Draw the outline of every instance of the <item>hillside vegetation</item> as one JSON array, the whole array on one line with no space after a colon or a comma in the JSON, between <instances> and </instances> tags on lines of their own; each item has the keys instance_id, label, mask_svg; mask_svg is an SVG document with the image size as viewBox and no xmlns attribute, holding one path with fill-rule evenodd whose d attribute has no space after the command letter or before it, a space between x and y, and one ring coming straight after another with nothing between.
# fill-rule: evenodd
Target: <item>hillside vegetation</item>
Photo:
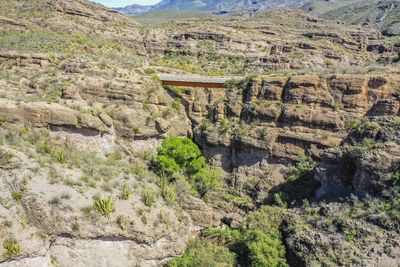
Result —
<instances>
[{"instance_id":1,"label":"hillside vegetation","mask_svg":"<svg viewBox=\"0 0 400 267\"><path fill-rule=\"evenodd\" d=\"M202 12L158 11L135 19L85 0L1 0L0 16L0 265L29 267L72 266L208 266L398 266L400 257L400 191L400 68L399 41L396 36L386 37L371 25L355 25L323 19L307 12L287 9L249 15L217 16ZM196 74L233 77L222 88L162 87L159 74ZM323 5L321 0L316 14L325 13L345 4L339 0ZM298 6L300 1L258 1L262 4ZM197 1L198 6L215 5L214 1ZM254 5L249 1L239 1L242 6ZM224 1L234 10L233 1ZM179 5L182 1L168 1Z\"/></svg>"},{"instance_id":2,"label":"hillside vegetation","mask_svg":"<svg viewBox=\"0 0 400 267\"><path fill-rule=\"evenodd\" d=\"M356 24L369 23L378 29L384 34L388 36L400 35L399 26L399 8L400 4L398 0L386 0L382 1L378 0L333 0L329 1L317 0L295 1L278 0L278 1L263 0L253 1L229 1L225 0L215 1L189 1L175 0L173 1L162 1L158 4L153 6L142 6L136 5L128 6L124 8L115 9L125 14L136 15L146 13L142 16L138 16L139 20L148 23L151 21L156 22L163 22L168 21L171 14L177 18L186 18L205 17L207 13L197 12L200 11L212 12L216 14L241 14L244 16L251 16L255 14L285 8L299 9L322 18L337 20L351 24ZM159 17L153 15L156 13Z\"/></svg>"},{"instance_id":3,"label":"hillside vegetation","mask_svg":"<svg viewBox=\"0 0 400 267\"><path fill-rule=\"evenodd\" d=\"M362 23L367 22L376 26L386 36L400 35L400 1L396 0L386 0L382 1L374 0L366 0L359 2L353 3L337 9L332 10L323 14L322 17L329 19L335 19L355 24L356 23Z\"/></svg>"},{"instance_id":4,"label":"hillside vegetation","mask_svg":"<svg viewBox=\"0 0 400 267\"><path fill-rule=\"evenodd\" d=\"M180 20L196 18L206 18L214 16L211 13L207 12L192 10L161 10L159 11L152 11L142 15L138 15L134 17L135 21L136 21L143 24L159 24L164 23L175 20Z\"/></svg>"}]
</instances>

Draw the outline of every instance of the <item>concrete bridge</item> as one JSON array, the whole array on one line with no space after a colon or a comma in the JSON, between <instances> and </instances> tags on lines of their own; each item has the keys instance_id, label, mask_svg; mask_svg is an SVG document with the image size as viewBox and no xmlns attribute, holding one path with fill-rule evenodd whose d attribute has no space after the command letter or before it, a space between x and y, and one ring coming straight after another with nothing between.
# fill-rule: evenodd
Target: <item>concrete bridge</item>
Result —
<instances>
[{"instance_id":1,"label":"concrete bridge","mask_svg":"<svg viewBox=\"0 0 400 267\"><path fill-rule=\"evenodd\" d=\"M225 88L225 83L230 80L235 79L241 79L241 77L222 77L208 76L192 75L164 74L160 74L159 77L161 81L162 85L171 86L177 86L194 87L221 88Z\"/></svg>"}]
</instances>

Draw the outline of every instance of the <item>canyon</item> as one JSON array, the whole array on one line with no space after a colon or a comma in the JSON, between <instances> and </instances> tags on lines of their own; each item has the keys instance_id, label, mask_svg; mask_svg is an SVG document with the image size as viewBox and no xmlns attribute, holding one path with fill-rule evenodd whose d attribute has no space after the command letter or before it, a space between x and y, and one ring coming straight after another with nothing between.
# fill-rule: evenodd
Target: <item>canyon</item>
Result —
<instances>
[{"instance_id":1,"label":"canyon","mask_svg":"<svg viewBox=\"0 0 400 267\"><path fill-rule=\"evenodd\" d=\"M270 266L398 266L400 257L400 70L400 40L395 36L386 36L367 23L352 25L324 19L299 10L282 9L249 17L240 15L180 20L157 26L140 25L132 18L84 0L44 0L18 1L4 0L0 14L0 203L0 266L179 266L179 260L198 248L191 242L204 242L220 253L206 254L199 263L192 262L187 266L232 266L227 262L212 259L225 255L238 266L263 266L263 257L272 260ZM191 138L200 149L210 167L218 171L219 186L202 193L196 192L190 176L181 170L169 176L157 170L157 156L166 139L176 136ZM185 75L190 74L232 77L223 88L162 87L159 78L162 74ZM279 257L261 253L260 259L255 245L277 247ZM235 233L247 238L242 241Z\"/></svg>"}]
</instances>

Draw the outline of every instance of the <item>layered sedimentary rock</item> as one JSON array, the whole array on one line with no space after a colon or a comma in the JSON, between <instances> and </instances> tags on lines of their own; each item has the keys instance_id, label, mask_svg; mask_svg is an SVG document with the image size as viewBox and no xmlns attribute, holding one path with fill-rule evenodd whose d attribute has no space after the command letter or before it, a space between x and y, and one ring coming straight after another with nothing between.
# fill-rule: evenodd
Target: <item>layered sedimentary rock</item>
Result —
<instances>
[{"instance_id":1,"label":"layered sedimentary rock","mask_svg":"<svg viewBox=\"0 0 400 267\"><path fill-rule=\"evenodd\" d=\"M253 80L240 82L226 90L214 89L203 90L186 88L180 96L193 124L198 126L195 129L195 138L211 162L222 167L228 172L233 172L237 183L245 183L246 178L255 176L270 181L270 185L280 183L290 169L290 165L297 161L303 153L318 161L326 154L326 149L339 146L347 137L353 123L357 124L364 116L376 117L399 116L399 101L395 98L400 82L398 76L380 76L339 74L326 76L308 75L285 77L261 77Z\"/></svg>"},{"instance_id":2,"label":"layered sedimentary rock","mask_svg":"<svg viewBox=\"0 0 400 267\"><path fill-rule=\"evenodd\" d=\"M4 28L0 58L0 152L1 160L0 213L3 226L0 230L0 243L12 237L21 245L21 254L5 258L5 248L0 246L0 263L7 266L86 265L125 265L158 266L183 253L189 238L201 229L222 224L237 227L247 211L270 201L270 197L285 183L303 153L315 167L314 177L319 187L315 199L334 199L352 192L360 196L383 195L399 162L398 130L400 77L397 70L390 72L390 66L377 70L375 74L324 74L332 71L310 71L309 75L277 73L228 82L227 89L189 88L166 90L159 85L155 72L176 73L192 72L215 75L255 74L273 70L320 69L351 66L368 62L391 62L396 54L398 45L389 45L378 32L369 27L347 26L324 21L298 12L280 11L251 18L237 17L172 23L168 26L140 27L131 19L86 1L15 1L3 0L0 26ZM209 162L224 169L227 189L251 200L238 204L219 192L207 195L207 203L189 194L190 188L182 186L176 206L165 202L158 178L151 170L155 149L166 136L193 136ZM295 262L311 265L319 253L335 245L337 231L311 231L316 227L302 210L291 209L288 213L284 234L289 256ZM368 251L341 255L377 258L363 263L380 265L398 258L396 224L371 216L369 221L357 220L357 236L370 236L369 231L376 232L372 244L379 244L378 250L367 244ZM115 199L115 208L108 218L94 211L94 201L108 197ZM316 207L309 212L328 218L346 207L332 205ZM336 229L346 229L353 224L335 220ZM308 232L292 223L304 220ZM173 176L174 184L184 180ZM347 238L355 238L350 230ZM340 246L333 251L338 254L341 250ZM366 148L375 153L363 153ZM386 239L386 248L380 245Z\"/></svg>"},{"instance_id":3,"label":"layered sedimentary rock","mask_svg":"<svg viewBox=\"0 0 400 267\"><path fill-rule=\"evenodd\" d=\"M361 64L368 58L373 61L382 60L382 57L389 58L395 54L392 48L385 51L372 49L372 45L384 45L380 33L371 27L365 26L348 26L338 23L319 19L298 11L283 10L268 13L251 18L234 17L228 20L216 18L202 21L200 25L195 23L197 21L164 25L162 28L148 29L145 39L146 49L150 56L160 57L160 53L165 54L164 59L169 66L174 65L173 60L179 56L193 58L188 64L198 63L198 65L223 66L229 71L240 73L245 70L254 72L315 68L319 69L335 67L346 67Z\"/></svg>"}]
</instances>

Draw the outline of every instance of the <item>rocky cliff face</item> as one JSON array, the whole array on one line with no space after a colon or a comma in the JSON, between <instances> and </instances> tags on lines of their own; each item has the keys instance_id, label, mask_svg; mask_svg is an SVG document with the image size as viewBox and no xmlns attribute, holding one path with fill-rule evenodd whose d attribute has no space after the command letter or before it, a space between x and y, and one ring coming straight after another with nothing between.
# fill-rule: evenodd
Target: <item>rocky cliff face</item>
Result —
<instances>
[{"instance_id":1,"label":"rocky cliff face","mask_svg":"<svg viewBox=\"0 0 400 267\"><path fill-rule=\"evenodd\" d=\"M152 153L163 137L171 135L189 135L192 130L189 121L165 90L135 67L142 62L145 51L142 42L137 38L139 29L134 21L100 6L84 1L7 1L2 4L1 18L0 87L0 221L0 266L85 266L116 266L138 264L142 266L157 266L183 253L192 230L205 223L195 217L212 218L212 210L200 199L187 199L184 208L166 203L156 183L158 177L146 169ZM94 206L96 200L110 205L111 214L104 216Z\"/></svg>"},{"instance_id":2,"label":"rocky cliff face","mask_svg":"<svg viewBox=\"0 0 400 267\"><path fill-rule=\"evenodd\" d=\"M288 247L288 257L291 262L296 262L298 266L308 266L316 262L331 262L344 265L381 266L398 266L399 252L399 228L398 213L399 205L398 172L400 163L398 134L399 130L399 116L394 116L390 113L374 113L378 109L373 108L369 114L364 119L364 123L352 130L341 147L328 149L323 154L320 162L315 170L315 178L321 182L321 186L317 192L317 197L328 199L351 192L364 197L360 199L354 196L346 201L338 202L327 202L316 207L297 210L289 215L283 227ZM382 107L387 105L387 101L379 101L378 105ZM368 117L372 122L366 123ZM319 259L321 252L324 257Z\"/></svg>"},{"instance_id":3,"label":"rocky cliff face","mask_svg":"<svg viewBox=\"0 0 400 267\"><path fill-rule=\"evenodd\" d=\"M340 23L334 24L330 21L325 21L298 11L277 11L251 18L234 17L228 20L224 19L211 19L203 21L199 24L195 22L188 22L164 25L160 28L150 28L145 38L146 48L149 54L156 58L154 64L183 69L192 72L215 75L264 73L270 71L278 71L345 68L362 65L367 61L378 62L389 62L397 53L393 47L379 51L379 46L386 47L382 42L382 37L379 32L368 26L346 26ZM223 65L223 69L218 67ZM160 54L164 55L161 59Z\"/></svg>"},{"instance_id":4,"label":"rocky cliff face","mask_svg":"<svg viewBox=\"0 0 400 267\"><path fill-rule=\"evenodd\" d=\"M159 188L146 179L157 179L147 172L145 166L134 162L144 162L141 158L151 147L155 147L161 138L170 134L186 135L191 132L190 122L172 107L173 99L161 88L150 80L141 80L136 76L127 76L114 77L114 71L103 70L87 66L83 63L60 61L61 68L45 55L8 53L1 55L3 71L14 78L2 80L1 90L2 98L0 102L1 140L0 156L1 160L1 223L7 226L1 228L1 243L11 237L19 242L22 249L19 257L10 259L3 255L0 260L4 266L53 266L52 264L66 265L118 266L137 263L143 266L155 266L181 254L184 249L193 225L189 216L180 208L169 207L164 201L159 199L149 208L142 202L145 186L157 197ZM92 212L93 198L105 198L109 196L116 198L115 211L111 218L104 219ZM115 161L110 158L122 151L136 156L128 158L119 158ZM132 191L134 196L126 200L120 198L125 187ZM192 201L187 201L186 209L192 209ZM57 68L57 80L50 72ZM41 132L43 128L48 128L48 134ZM196 206L205 205L200 199ZM3 246L0 254L7 255ZM23 196L13 198L12 193ZM83 158L91 159L87 163Z\"/></svg>"},{"instance_id":5,"label":"rocky cliff face","mask_svg":"<svg viewBox=\"0 0 400 267\"><path fill-rule=\"evenodd\" d=\"M349 265L395 265L398 258L398 203L395 178L399 168L399 98L400 78L397 65L389 64L398 52L374 29L335 25L298 12L282 11L254 18L235 17L224 19L182 22L150 28L140 27L133 20L86 1L36 1L5 1L0 12L0 175L0 266L84 266L119 266L124 265L159 266L183 253L189 239L205 228L222 225L237 228L249 210L256 210L262 205L286 205L284 223L280 226L289 262L294 266L320 264ZM190 136L197 142L210 163L225 170L220 191L210 192L202 199L192 196L189 184L181 176L173 177L176 194L174 201L167 197L160 177L151 171L155 149L166 136ZM156 70L162 72L238 75L257 74L228 84L227 89L162 88L154 74ZM291 178L303 154L310 163L311 170L300 181ZM334 67L355 66L353 72L359 72L358 65L370 62L381 64L371 72L346 74ZM361 198L333 202L352 193ZM302 68L314 68L309 74L299 74ZM312 206L302 205L303 198L313 202ZM354 248L356 242L362 243L362 248ZM271 75L272 69L281 71Z\"/></svg>"},{"instance_id":6,"label":"rocky cliff face","mask_svg":"<svg viewBox=\"0 0 400 267\"><path fill-rule=\"evenodd\" d=\"M346 140L353 123L360 127L374 127L374 122L361 122L364 116L396 116L399 111L399 103L396 96L400 81L400 76L336 75L321 77L312 75L288 77L262 77L234 84L229 90L211 89L207 91L189 88L180 95L191 120L196 127L195 138L211 161L233 175L230 182L237 186L246 188L250 179L257 178L265 186L257 189L264 198L267 189L283 182L291 167L304 153L317 161L327 156L326 149L337 147ZM342 178L340 173L330 170L325 172ZM330 183L335 179L328 179Z\"/></svg>"},{"instance_id":7,"label":"rocky cliff face","mask_svg":"<svg viewBox=\"0 0 400 267\"><path fill-rule=\"evenodd\" d=\"M194 126L195 139L210 162L226 171L226 184L239 196L250 196L256 205L279 203L286 200L291 208L287 210L282 228L288 261L291 266L309 266L315 264L328 264L374 266L378 265L397 266L399 255L398 246L399 234L397 177L400 165L398 132L400 105L399 98L400 75L360 75L338 74L334 75L304 75L276 77L258 77L230 83L227 90L190 88L174 92L180 97L188 115ZM293 180L294 166L305 155L315 164L310 178L304 177L300 180ZM224 223L236 225L240 212L225 205ZM240 209L247 210L251 205L233 201ZM313 205L302 203L307 197L313 199ZM212 196L218 200L222 197Z\"/></svg>"}]
</instances>

